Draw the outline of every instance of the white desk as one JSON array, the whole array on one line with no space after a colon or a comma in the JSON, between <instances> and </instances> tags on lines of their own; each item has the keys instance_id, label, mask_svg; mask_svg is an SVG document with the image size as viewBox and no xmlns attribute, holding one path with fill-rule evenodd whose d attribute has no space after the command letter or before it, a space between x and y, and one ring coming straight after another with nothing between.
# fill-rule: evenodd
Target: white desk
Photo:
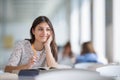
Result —
<instances>
[{"instance_id":1,"label":"white desk","mask_svg":"<svg viewBox=\"0 0 120 80\"><path fill-rule=\"evenodd\" d=\"M0 80L18 80L18 75L17 74L9 73L0 73Z\"/></svg>"},{"instance_id":2,"label":"white desk","mask_svg":"<svg viewBox=\"0 0 120 80\"><path fill-rule=\"evenodd\" d=\"M100 76L98 72L86 70L80 69L51 69L53 70L40 71L39 75L38 75L34 77L24 77L22 76L18 78L18 75L17 74L9 73L4 73L0 74L0 80L113 80L111 78Z\"/></svg>"},{"instance_id":3,"label":"white desk","mask_svg":"<svg viewBox=\"0 0 120 80\"><path fill-rule=\"evenodd\" d=\"M38 75L34 77L27 77L21 76L20 75L19 80L114 80L112 78L108 77L106 77L100 76L98 72L88 70L78 69L51 69L53 70L41 71L40 71L39 75Z\"/></svg>"}]
</instances>

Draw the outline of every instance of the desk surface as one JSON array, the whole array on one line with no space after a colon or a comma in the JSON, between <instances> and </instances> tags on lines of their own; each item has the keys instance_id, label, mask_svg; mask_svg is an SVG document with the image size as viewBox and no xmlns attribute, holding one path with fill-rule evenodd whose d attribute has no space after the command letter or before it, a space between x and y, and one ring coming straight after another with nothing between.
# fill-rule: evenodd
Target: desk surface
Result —
<instances>
[{"instance_id":1,"label":"desk surface","mask_svg":"<svg viewBox=\"0 0 120 80\"><path fill-rule=\"evenodd\" d=\"M53 70L40 71L40 74L34 77L32 77L33 79L31 80L41 80L39 79L44 80L112 80L112 79L101 76L100 76L98 72L86 70L80 69L51 69ZM20 76L19 79L18 79L18 75L17 74L9 73L1 73L0 76L0 80L18 80L20 79ZM29 79L30 80L30 77L22 77L21 76L21 80L28 80Z\"/></svg>"},{"instance_id":2,"label":"desk surface","mask_svg":"<svg viewBox=\"0 0 120 80\"><path fill-rule=\"evenodd\" d=\"M0 73L0 80L18 80L18 75L13 73Z\"/></svg>"},{"instance_id":3,"label":"desk surface","mask_svg":"<svg viewBox=\"0 0 120 80\"><path fill-rule=\"evenodd\" d=\"M35 77L35 80L41 80L39 79L44 80L113 80L113 79L108 77L100 76L98 72L89 70L79 69L55 69L57 70L54 69L52 70L44 71L39 75Z\"/></svg>"}]
</instances>

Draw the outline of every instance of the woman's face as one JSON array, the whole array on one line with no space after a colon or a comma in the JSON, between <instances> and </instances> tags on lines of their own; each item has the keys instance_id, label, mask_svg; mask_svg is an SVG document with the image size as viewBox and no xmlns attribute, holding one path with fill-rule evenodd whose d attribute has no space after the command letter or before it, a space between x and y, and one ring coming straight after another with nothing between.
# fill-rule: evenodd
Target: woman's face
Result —
<instances>
[{"instance_id":1,"label":"woman's face","mask_svg":"<svg viewBox=\"0 0 120 80\"><path fill-rule=\"evenodd\" d=\"M36 41L44 43L45 41L46 43L46 41L51 34L51 32L52 32L50 27L49 26L46 22L41 22L43 23L38 24L35 29L32 30L33 34L34 34L35 38Z\"/></svg>"}]
</instances>

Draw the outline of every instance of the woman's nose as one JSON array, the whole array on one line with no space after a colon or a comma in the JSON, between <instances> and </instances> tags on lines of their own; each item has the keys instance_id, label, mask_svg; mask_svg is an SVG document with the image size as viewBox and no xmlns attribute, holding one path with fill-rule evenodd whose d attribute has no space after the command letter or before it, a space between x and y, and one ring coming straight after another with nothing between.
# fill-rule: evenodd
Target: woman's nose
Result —
<instances>
[{"instance_id":1,"label":"woman's nose","mask_svg":"<svg viewBox=\"0 0 120 80\"><path fill-rule=\"evenodd\" d=\"M43 34L46 35L49 33L45 30L43 30Z\"/></svg>"}]
</instances>

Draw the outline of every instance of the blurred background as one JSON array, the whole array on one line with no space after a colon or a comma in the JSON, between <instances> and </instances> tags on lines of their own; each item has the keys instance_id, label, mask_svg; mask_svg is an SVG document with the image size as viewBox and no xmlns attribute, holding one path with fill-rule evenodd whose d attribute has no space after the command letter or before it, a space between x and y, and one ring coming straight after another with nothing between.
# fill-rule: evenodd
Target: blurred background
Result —
<instances>
[{"instance_id":1,"label":"blurred background","mask_svg":"<svg viewBox=\"0 0 120 80\"><path fill-rule=\"evenodd\" d=\"M99 58L104 64L111 63L120 63L120 50L119 48L120 44L119 40L120 40L120 12L120 0L0 0L0 69L4 67L6 65L13 48L15 42L20 40L24 40L26 38L30 38L30 34L29 31L33 21L36 17L43 15L48 17L51 21L54 27L55 32L56 36L56 40L58 47L58 49L64 46L66 42L70 41L72 46L72 50L76 56L77 55L80 54L81 48L81 44L84 42L88 41L92 41Z\"/></svg>"}]
</instances>

